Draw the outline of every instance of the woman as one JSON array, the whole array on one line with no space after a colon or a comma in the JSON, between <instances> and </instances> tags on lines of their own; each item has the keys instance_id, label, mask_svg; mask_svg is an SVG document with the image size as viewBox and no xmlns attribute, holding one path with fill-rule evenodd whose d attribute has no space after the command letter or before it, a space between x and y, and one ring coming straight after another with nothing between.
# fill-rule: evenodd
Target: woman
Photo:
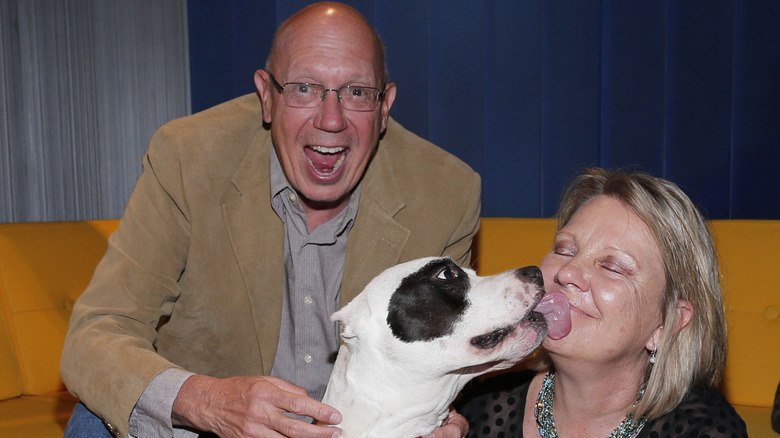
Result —
<instances>
[{"instance_id":1,"label":"woman","mask_svg":"<svg viewBox=\"0 0 780 438\"><path fill-rule=\"evenodd\" d=\"M552 250L540 264L548 294L565 295L570 304L571 332L561 339L546 338L542 345L546 357L542 371L503 375L472 387L459 411L471 422L471 437L648 437L671 436L747 437L744 422L716 389L725 363L726 333L717 257L706 222L685 194L673 183L641 173L625 174L590 168L575 180L564 195L558 214L558 229ZM562 320L547 319L552 329Z\"/></svg>"}]
</instances>

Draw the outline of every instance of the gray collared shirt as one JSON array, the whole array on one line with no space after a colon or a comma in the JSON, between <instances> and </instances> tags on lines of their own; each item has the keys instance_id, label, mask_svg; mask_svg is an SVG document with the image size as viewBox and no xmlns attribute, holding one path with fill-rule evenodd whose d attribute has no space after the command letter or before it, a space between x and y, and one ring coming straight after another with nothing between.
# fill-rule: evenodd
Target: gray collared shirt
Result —
<instances>
[{"instance_id":1,"label":"gray collared shirt","mask_svg":"<svg viewBox=\"0 0 780 438\"><path fill-rule=\"evenodd\" d=\"M328 318L339 306L340 288L346 251L347 234L354 224L361 190L360 185L354 191L346 208L338 215L309 233L305 215L297 194L286 179L273 147L271 147L270 171L272 207L283 222L285 231L284 259L285 281L279 342L271 374L306 389L311 397L322 400L338 349L337 325ZM171 409L181 387L193 373L172 367L158 375L144 391L132 413L129 424L131 437L160 436L173 436L177 438L198 437L196 433L184 429L172 428Z\"/></svg>"},{"instance_id":2,"label":"gray collared shirt","mask_svg":"<svg viewBox=\"0 0 780 438\"><path fill-rule=\"evenodd\" d=\"M323 397L339 346L337 327L328 317L339 308L340 289L345 259L348 233L354 223L357 212L360 193L360 185L353 193L347 206L336 217L321 225L309 233L305 214L298 195L285 178L280 164L272 147L271 158L271 184L272 206L284 224L285 234L284 256L285 278L282 314L278 346L271 374L305 388L312 398L319 400Z\"/></svg>"}]
</instances>

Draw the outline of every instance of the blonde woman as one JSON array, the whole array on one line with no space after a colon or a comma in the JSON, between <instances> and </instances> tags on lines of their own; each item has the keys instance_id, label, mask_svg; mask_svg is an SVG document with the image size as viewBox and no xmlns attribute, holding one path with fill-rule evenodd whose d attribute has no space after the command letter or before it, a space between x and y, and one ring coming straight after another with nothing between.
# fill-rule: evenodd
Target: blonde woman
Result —
<instances>
[{"instance_id":1,"label":"blonde woman","mask_svg":"<svg viewBox=\"0 0 780 438\"><path fill-rule=\"evenodd\" d=\"M472 437L658 437L662 436L709 437L747 437L744 422L716 389L726 360L726 331L717 257L706 222L690 200L675 184L645 174L589 169L576 178L565 193L558 214L558 229L552 249L540 264L548 294L565 295L572 331L561 339L546 338L542 346L547 359L543 370L502 376L476 387L460 410L470 420Z\"/></svg>"}]
</instances>

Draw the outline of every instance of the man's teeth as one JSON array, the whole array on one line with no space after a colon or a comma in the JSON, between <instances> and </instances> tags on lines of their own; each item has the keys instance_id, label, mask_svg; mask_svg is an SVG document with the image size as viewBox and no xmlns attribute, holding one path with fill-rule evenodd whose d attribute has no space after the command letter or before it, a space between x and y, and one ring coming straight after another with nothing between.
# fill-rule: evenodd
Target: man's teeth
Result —
<instances>
[{"instance_id":1,"label":"man's teeth","mask_svg":"<svg viewBox=\"0 0 780 438\"><path fill-rule=\"evenodd\" d=\"M343 147L334 147L316 146L312 146L312 149L320 153L327 154L333 154L342 152L345 148Z\"/></svg>"}]
</instances>

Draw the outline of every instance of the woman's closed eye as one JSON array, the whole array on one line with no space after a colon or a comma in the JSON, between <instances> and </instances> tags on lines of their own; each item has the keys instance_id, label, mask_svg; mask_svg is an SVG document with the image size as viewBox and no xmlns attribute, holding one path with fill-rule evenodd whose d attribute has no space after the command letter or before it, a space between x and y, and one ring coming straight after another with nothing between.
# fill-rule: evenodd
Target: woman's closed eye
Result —
<instances>
[{"instance_id":1,"label":"woman's closed eye","mask_svg":"<svg viewBox=\"0 0 780 438\"><path fill-rule=\"evenodd\" d=\"M575 247L570 243L561 242L554 245L553 252L557 255L570 257L575 255L577 251Z\"/></svg>"},{"instance_id":2,"label":"woman's closed eye","mask_svg":"<svg viewBox=\"0 0 780 438\"><path fill-rule=\"evenodd\" d=\"M603 268L611 272L624 276L633 276L635 270L630 266L627 265L627 264L609 257L599 260L598 265Z\"/></svg>"}]
</instances>

